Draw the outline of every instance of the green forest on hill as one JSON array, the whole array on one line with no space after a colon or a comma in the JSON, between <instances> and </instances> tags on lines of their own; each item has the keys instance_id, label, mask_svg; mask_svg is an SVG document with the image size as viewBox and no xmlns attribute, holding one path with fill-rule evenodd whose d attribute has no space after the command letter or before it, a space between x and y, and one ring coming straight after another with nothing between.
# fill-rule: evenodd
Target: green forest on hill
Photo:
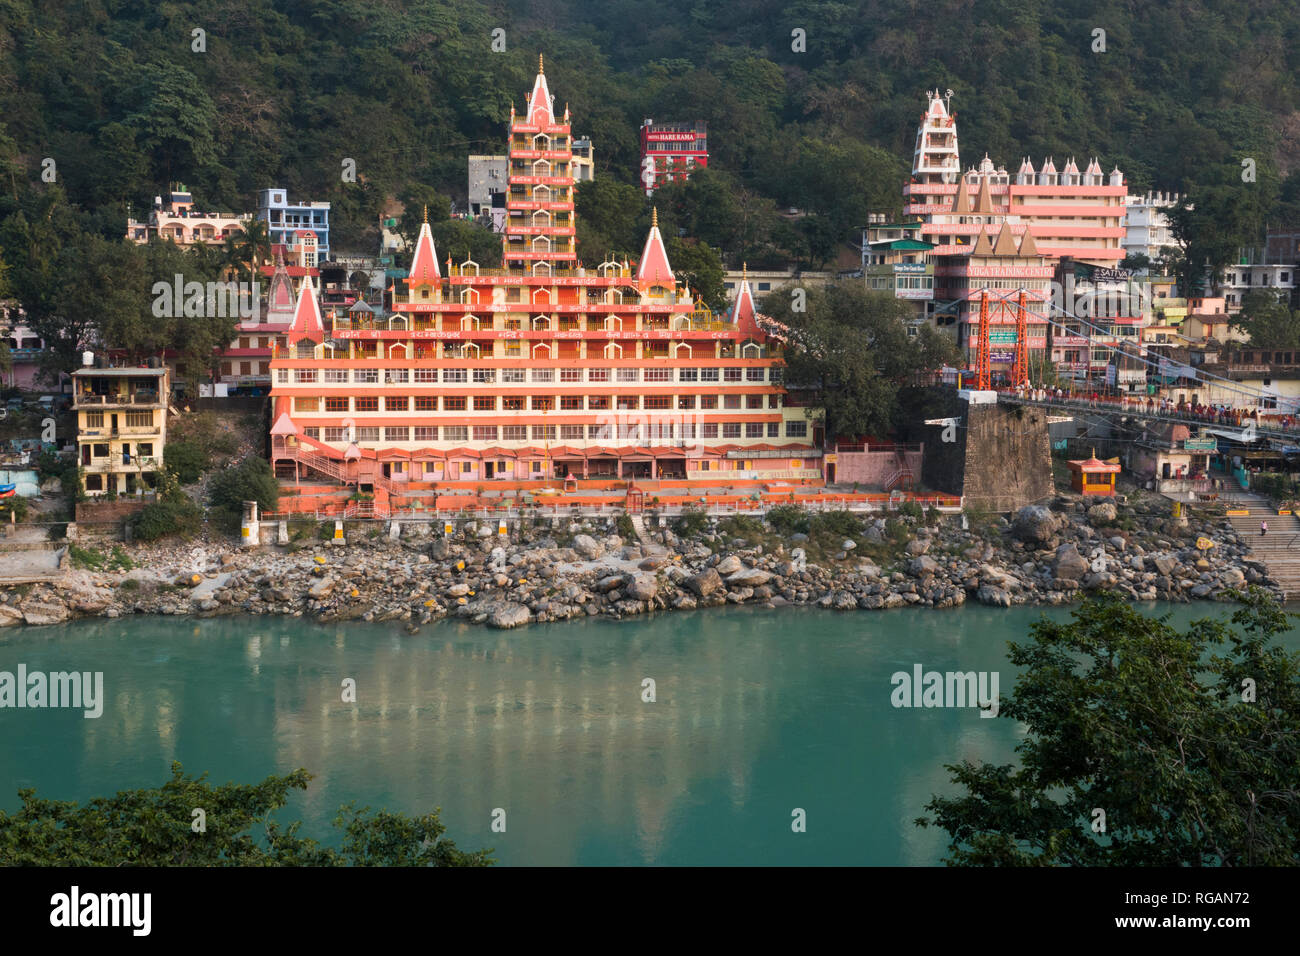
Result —
<instances>
[{"instance_id":1,"label":"green forest on hill","mask_svg":"<svg viewBox=\"0 0 1300 956\"><path fill-rule=\"evenodd\" d=\"M926 89L952 90L965 166L987 154L1014 172L1021 157L1098 157L1106 171L1118 164L1134 192L1152 188L1190 193L1197 208L1182 225L1198 256L1221 265L1242 245L1258 244L1266 223L1300 221L1300 23L1293 0L935 0L924 4L903 0L710 0L438 0L203 0L0 0L0 255L14 293L62 274L59 259L86 259L88 236L123 236L128 204L138 217L173 179L192 188L198 209L250 210L257 190L279 184L296 197L331 201L335 250L373 252L381 210L394 197L429 205L440 230L440 253L490 255L496 240L445 219L448 201L465 201L467 153L503 150L510 106L522 108L541 52L557 107L570 106L575 133L594 139L597 181L579 190L579 254L586 261L639 253L651 212L637 187L639 126L644 118L709 122L710 169L689 184L662 190L656 201L675 257L694 264L699 285L720 289L717 249L727 266L826 265L872 211L898 211ZM357 182L343 182L343 160L356 160ZM40 179L46 157L56 163L57 182ZM505 52L492 52L495 30L504 30ZM1255 161L1254 182L1242 181L1245 159Z\"/></svg>"}]
</instances>

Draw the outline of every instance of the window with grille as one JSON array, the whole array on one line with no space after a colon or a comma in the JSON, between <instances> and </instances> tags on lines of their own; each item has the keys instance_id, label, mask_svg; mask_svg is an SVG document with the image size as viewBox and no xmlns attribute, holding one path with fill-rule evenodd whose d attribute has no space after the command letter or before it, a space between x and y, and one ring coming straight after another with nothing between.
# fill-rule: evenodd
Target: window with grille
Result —
<instances>
[{"instance_id":1,"label":"window with grille","mask_svg":"<svg viewBox=\"0 0 1300 956\"><path fill-rule=\"evenodd\" d=\"M496 370L491 368L478 368L473 370L473 381L480 384L485 383L495 383L496 379Z\"/></svg>"},{"instance_id":2,"label":"window with grille","mask_svg":"<svg viewBox=\"0 0 1300 956\"><path fill-rule=\"evenodd\" d=\"M679 372L679 381L684 382L695 382L699 380L699 369L695 368L682 368L678 370Z\"/></svg>"},{"instance_id":3,"label":"window with grille","mask_svg":"<svg viewBox=\"0 0 1300 956\"><path fill-rule=\"evenodd\" d=\"M564 425L560 427L560 438L563 440L582 440L583 436L583 425Z\"/></svg>"},{"instance_id":4,"label":"window with grille","mask_svg":"<svg viewBox=\"0 0 1300 956\"><path fill-rule=\"evenodd\" d=\"M741 437L741 427L740 423L723 423L722 437L727 438L737 438Z\"/></svg>"},{"instance_id":5,"label":"window with grille","mask_svg":"<svg viewBox=\"0 0 1300 956\"><path fill-rule=\"evenodd\" d=\"M380 440L380 430L378 426L363 426L357 428L355 439L358 442L376 442Z\"/></svg>"},{"instance_id":6,"label":"window with grille","mask_svg":"<svg viewBox=\"0 0 1300 956\"><path fill-rule=\"evenodd\" d=\"M739 382L742 378L742 369L735 367L729 367L724 370L724 381L729 382Z\"/></svg>"},{"instance_id":7,"label":"window with grille","mask_svg":"<svg viewBox=\"0 0 1300 956\"><path fill-rule=\"evenodd\" d=\"M718 408L718 397L715 395L699 395L700 408L704 410L711 410Z\"/></svg>"},{"instance_id":8,"label":"window with grille","mask_svg":"<svg viewBox=\"0 0 1300 956\"><path fill-rule=\"evenodd\" d=\"M760 438L764 437L764 424L760 422L758 423L746 423L745 428L745 437L750 438Z\"/></svg>"},{"instance_id":9,"label":"window with grille","mask_svg":"<svg viewBox=\"0 0 1300 956\"><path fill-rule=\"evenodd\" d=\"M765 368L761 367L747 367L745 374L746 380L750 382L763 382L765 378Z\"/></svg>"},{"instance_id":10,"label":"window with grille","mask_svg":"<svg viewBox=\"0 0 1300 956\"><path fill-rule=\"evenodd\" d=\"M339 427L328 427L324 429L324 441L329 442L342 442L347 440L346 429Z\"/></svg>"},{"instance_id":11,"label":"window with grille","mask_svg":"<svg viewBox=\"0 0 1300 956\"><path fill-rule=\"evenodd\" d=\"M504 396L502 399L502 410L507 411L522 411L525 407L525 399L521 396Z\"/></svg>"},{"instance_id":12,"label":"window with grille","mask_svg":"<svg viewBox=\"0 0 1300 956\"><path fill-rule=\"evenodd\" d=\"M473 439L476 441L494 441L498 440L498 427L493 425L477 425L473 427Z\"/></svg>"},{"instance_id":13,"label":"window with grille","mask_svg":"<svg viewBox=\"0 0 1300 956\"><path fill-rule=\"evenodd\" d=\"M525 369L511 368L511 369L501 369L501 381L504 383L524 383L526 379Z\"/></svg>"},{"instance_id":14,"label":"window with grille","mask_svg":"<svg viewBox=\"0 0 1300 956\"><path fill-rule=\"evenodd\" d=\"M741 406L741 396L735 395L727 395L723 397L724 405L723 407L727 409L739 409Z\"/></svg>"},{"instance_id":15,"label":"window with grille","mask_svg":"<svg viewBox=\"0 0 1300 956\"><path fill-rule=\"evenodd\" d=\"M554 369L533 369L531 372L531 378L533 382L545 382L549 383L554 381Z\"/></svg>"},{"instance_id":16,"label":"window with grille","mask_svg":"<svg viewBox=\"0 0 1300 956\"><path fill-rule=\"evenodd\" d=\"M550 411L554 409L554 396L535 396L531 396L531 409L535 411Z\"/></svg>"},{"instance_id":17,"label":"window with grille","mask_svg":"<svg viewBox=\"0 0 1300 956\"><path fill-rule=\"evenodd\" d=\"M507 441L522 441L527 440L527 426L502 426L502 440Z\"/></svg>"},{"instance_id":18,"label":"window with grille","mask_svg":"<svg viewBox=\"0 0 1300 956\"><path fill-rule=\"evenodd\" d=\"M418 442L421 441L437 441L439 436L439 428L436 426L414 426L414 440ZM459 440L464 440L464 434L465 428L462 426L458 428L449 426L446 430L448 440L458 440L450 434L457 431L463 433L459 436Z\"/></svg>"},{"instance_id":19,"label":"window with grille","mask_svg":"<svg viewBox=\"0 0 1300 956\"><path fill-rule=\"evenodd\" d=\"M671 381L671 369L667 368L650 368L645 370L643 379L647 382L666 382Z\"/></svg>"},{"instance_id":20,"label":"window with grille","mask_svg":"<svg viewBox=\"0 0 1300 956\"><path fill-rule=\"evenodd\" d=\"M406 426L384 426L384 440L388 442L404 442L409 441L410 429Z\"/></svg>"},{"instance_id":21,"label":"window with grille","mask_svg":"<svg viewBox=\"0 0 1300 956\"><path fill-rule=\"evenodd\" d=\"M415 396L415 411L437 411L438 407L438 400L436 396Z\"/></svg>"},{"instance_id":22,"label":"window with grille","mask_svg":"<svg viewBox=\"0 0 1300 956\"><path fill-rule=\"evenodd\" d=\"M473 406L475 411L492 411L496 410L496 396L475 396L473 400Z\"/></svg>"},{"instance_id":23,"label":"window with grille","mask_svg":"<svg viewBox=\"0 0 1300 956\"><path fill-rule=\"evenodd\" d=\"M637 382L639 379L639 368L621 368L617 370L617 382Z\"/></svg>"},{"instance_id":24,"label":"window with grille","mask_svg":"<svg viewBox=\"0 0 1300 956\"><path fill-rule=\"evenodd\" d=\"M588 370L588 382L608 382L610 370L607 368L592 368Z\"/></svg>"},{"instance_id":25,"label":"window with grille","mask_svg":"<svg viewBox=\"0 0 1300 956\"><path fill-rule=\"evenodd\" d=\"M560 401L560 408L563 410L581 410L583 407L583 400L581 396L561 396Z\"/></svg>"},{"instance_id":26,"label":"window with grille","mask_svg":"<svg viewBox=\"0 0 1300 956\"><path fill-rule=\"evenodd\" d=\"M429 368L421 368L415 370L414 377L415 382L420 383L436 383L438 380L438 370Z\"/></svg>"},{"instance_id":27,"label":"window with grille","mask_svg":"<svg viewBox=\"0 0 1300 956\"><path fill-rule=\"evenodd\" d=\"M560 382L582 382L582 368L562 368L560 371Z\"/></svg>"},{"instance_id":28,"label":"window with grille","mask_svg":"<svg viewBox=\"0 0 1300 956\"><path fill-rule=\"evenodd\" d=\"M748 409L762 409L765 403L763 395L747 395L745 398L745 407Z\"/></svg>"},{"instance_id":29,"label":"window with grille","mask_svg":"<svg viewBox=\"0 0 1300 956\"><path fill-rule=\"evenodd\" d=\"M442 381L445 383L467 383L467 370L462 368L443 369Z\"/></svg>"},{"instance_id":30,"label":"window with grille","mask_svg":"<svg viewBox=\"0 0 1300 956\"><path fill-rule=\"evenodd\" d=\"M465 411L467 408L467 400L465 396L446 396L443 400L443 411Z\"/></svg>"},{"instance_id":31,"label":"window with grille","mask_svg":"<svg viewBox=\"0 0 1300 956\"><path fill-rule=\"evenodd\" d=\"M324 370L324 382L334 384L347 383L348 379L348 369L340 369L330 368Z\"/></svg>"},{"instance_id":32,"label":"window with grille","mask_svg":"<svg viewBox=\"0 0 1300 956\"><path fill-rule=\"evenodd\" d=\"M294 372L294 381L297 383L315 383L317 379L316 369L296 369Z\"/></svg>"},{"instance_id":33,"label":"window with grille","mask_svg":"<svg viewBox=\"0 0 1300 956\"><path fill-rule=\"evenodd\" d=\"M670 408L671 396L665 395L653 395L644 397L644 409L661 410Z\"/></svg>"},{"instance_id":34,"label":"window with grille","mask_svg":"<svg viewBox=\"0 0 1300 956\"><path fill-rule=\"evenodd\" d=\"M410 371L407 369L387 369L384 378L386 384L405 384L409 382L410 378Z\"/></svg>"},{"instance_id":35,"label":"window with grille","mask_svg":"<svg viewBox=\"0 0 1300 956\"><path fill-rule=\"evenodd\" d=\"M354 382L358 384L377 384L379 381L379 369L357 369L354 374Z\"/></svg>"},{"instance_id":36,"label":"window with grille","mask_svg":"<svg viewBox=\"0 0 1300 956\"><path fill-rule=\"evenodd\" d=\"M295 412L315 412L319 410L319 399L316 397L301 397L294 399L294 406Z\"/></svg>"},{"instance_id":37,"label":"window with grille","mask_svg":"<svg viewBox=\"0 0 1300 956\"><path fill-rule=\"evenodd\" d=\"M703 382L718 382L720 369L714 367L709 368L702 368L700 371L700 380Z\"/></svg>"},{"instance_id":38,"label":"window with grille","mask_svg":"<svg viewBox=\"0 0 1300 956\"><path fill-rule=\"evenodd\" d=\"M771 422L767 424L767 437L774 438L780 437L780 422Z\"/></svg>"},{"instance_id":39,"label":"window with grille","mask_svg":"<svg viewBox=\"0 0 1300 956\"><path fill-rule=\"evenodd\" d=\"M785 422L785 431L786 437L806 437L807 431L807 421L799 421L791 420Z\"/></svg>"},{"instance_id":40,"label":"window with grille","mask_svg":"<svg viewBox=\"0 0 1300 956\"><path fill-rule=\"evenodd\" d=\"M330 412L347 412L349 409L349 399L346 397L325 397L325 411Z\"/></svg>"},{"instance_id":41,"label":"window with grille","mask_svg":"<svg viewBox=\"0 0 1300 956\"><path fill-rule=\"evenodd\" d=\"M311 427L304 427L303 432L304 436L316 440L320 440L320 434L321 430L319 427L313 426Z\"/></svg>"},{"instance_id":42,"label":"window with grille","mask_svg":"<svg viewBox=\"0 0 1300 956\"><path fill-rule=\"evenodd\" d=\"M355 410L358 412L377 412L379 409L379 401L378 397L372 396L367 397L357 397L355 400Z\"/></svg>"},{"instance_id":43,"label":"window with grille","mask_svg":"<svg viewBox=\"0 0 1300 956\"><path fill-rule=\"evenodd\" d=\"M443 428L444 441L453 442L464 442L468 440L468 430L467 426L447 426Z\"/></svg>"}]
</instances>

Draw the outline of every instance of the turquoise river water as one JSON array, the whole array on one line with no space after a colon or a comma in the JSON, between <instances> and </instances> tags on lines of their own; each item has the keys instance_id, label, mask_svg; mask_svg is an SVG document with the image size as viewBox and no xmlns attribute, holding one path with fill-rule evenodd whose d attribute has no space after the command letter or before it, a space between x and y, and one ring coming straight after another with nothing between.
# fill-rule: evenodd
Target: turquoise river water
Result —
<instances>
[{"instance_id":1,"label":"turquoise river water","mask_svg":"<svg viewBox=\"0 0 1300 956\"><path fill-rule=\"evenodd\" d=\"M309 835L332 837L328 822L347 801L416 813L440 806L449 836L464 848L494 847L500 864L938 864L945 850L945 833L912 825L933 793L951 791L943 765L965 759L1011 762L1023 728L1007 719L982 719L974 708L896 709L891 704L891 674L912 669L998 672L1004 699L1015 683L1005 647L1042 614L1065 617L1062 610L966 608L842 614L808 609L724 609L613 621L587 620L500 632L448 622L409 636L396 624L325 625L280 618L142 618L6 631L0 639L0 671L103 671L103 716L86 720L79 710L0 709L0 808L14 809L18 787L36 787L43 797L75 800L164 782L173 759L218 781L250 782L303 766L317 775L308 792L296 794L282 816L302 820ZM1229 613L1225 605L1171 607L1175 622ZM357 703L341 700L344 678L356 680ZM794 809L806 812L806 833L791 831ZM505 810L506 832L492 832L493 810ZM645 678L655 681L655 702L643 701ZM1284 643L1300 650L1300 632L1291 632Z\"/></svg>"}]
</instances>

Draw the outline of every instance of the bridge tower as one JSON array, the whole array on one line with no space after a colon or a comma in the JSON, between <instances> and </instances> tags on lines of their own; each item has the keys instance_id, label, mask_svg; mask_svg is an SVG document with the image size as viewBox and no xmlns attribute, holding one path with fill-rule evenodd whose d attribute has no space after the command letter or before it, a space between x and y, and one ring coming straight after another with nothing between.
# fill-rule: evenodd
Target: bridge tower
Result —
<instances>
[{"instance_id":1,"label":"bridge tower","mask_svg":"<svg viewBox=\"0 0 1300 956\"><path fill-rule=\"evenodd\" d=\"M1011 379L1010 385L1014 388L1029 384L1028 333L1028 323L1025 305L1026 299L1025 291L1021 289L1018 295L1016 314L1016 339Z\"/></svg>"},{"instance_id":2,"label":"bridge tower","mask_svg":"<svg viewBox=\"0 0 1300 956\"><path fill-rule=\"evenodd\" d=\"M981 295L977 344L975 362L975 387L978 391L991 389L990 336L989 294L986 289Z\"/></svg>"}]
</instances>

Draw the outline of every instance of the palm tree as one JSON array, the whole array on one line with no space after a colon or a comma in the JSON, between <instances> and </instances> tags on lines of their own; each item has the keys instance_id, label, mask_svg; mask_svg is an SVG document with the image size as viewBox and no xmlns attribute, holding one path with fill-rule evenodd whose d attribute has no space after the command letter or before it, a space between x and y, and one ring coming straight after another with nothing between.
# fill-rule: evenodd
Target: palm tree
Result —
<instances>
[{"instance_id":1,"label":"palm tree","mask_svg":"<svg viewBox=\"0 0 1300 956\"><path fill-rule=\"evenodd\" d=\"M242 232L227 238L224 253L231 267L250 282L254 280L259 267L263 262L270 261L272 245L267 224L264 220L254 218L246 223Z\"/></svg>"}]
</instances>

